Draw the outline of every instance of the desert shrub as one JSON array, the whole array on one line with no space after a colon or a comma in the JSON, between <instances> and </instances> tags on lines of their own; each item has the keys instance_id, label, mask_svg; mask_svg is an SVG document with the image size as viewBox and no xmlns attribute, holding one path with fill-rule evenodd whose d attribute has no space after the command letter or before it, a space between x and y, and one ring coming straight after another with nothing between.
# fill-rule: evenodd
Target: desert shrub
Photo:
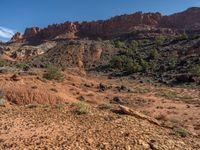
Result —
<instances>
[{"instance_id":1,"label":"desert shrub","mask_svg":"<svg viewBox=\"0 0 200 150\"><path fill-rule=\"evenodd\" d=\"M121 56L114 56L110 63L111 65L111 67L124 70L125 71L129 73L134 73L140 71L141 71L141 65L135 60L128 56L124 55L119 55Z\"/></svg>"},{"instance_id":2,"label":"desert shrub","mask_svg":"<svg viewBox=\"0 0 200 150\"><path fill-rule=\"evenodd\" d=\"M134 93L144 94L152 92L151 91L151 89L143 87L136 87L134 91Z\"/></svg>"},{"instance_id":3,"label":"desert shrub","mask_svg":"<svg viewBox=\"0 0 200 150\"><path fill-rule=\"evenodd\" d=\"M16 65L16 67L21 69L28 70L32 67L31 64L30 64L27 62L18 62Z\"/></svg>"},{"instance_id":4,"label":"desert shrub","mask_svg":"<svg viewBox=\"0 0 200 150\"><path fill-rule=\"evenodd\" d=\"M186 137L187 135L188 134L186 129L182 128L173 128L173 131L175 135L183 137Z\"/></svg>"},{"instance_id":5,"label":"desert shrub","mask_svg":"<svg viewBox=\"0 0 200 150\"><path fill-rule=\"evenodd\" d=\"M111 66L115 68L122 69L126 66L127 63L132 61L133 60L129 57L125 55L117 55L119 56L114 56L111 60L110 62Z\"/></svg>"},{"instance_id":6,"label":"desert shrub","mask_svg":"<svg viewBox=\"0 0 200 150\"><path fill-rule=\"evenodd\" d=\"M132 60L130 61L128 61L124 69L124 71L127 71L129 73L133 73L140 72L142 69L141 65L139 63Z\"/></svg>"},{"instance_id":7,"label":"desert shrub","mask_svg":"<svg viewBox=\"0 0 200 150\"><path fill-rule=\"evenodd\" d=\"M88 114L90 111L88 106L83 102L75 102L70 105L74 108L74 112L78 114L79 115L84 114Z\"/></svg>"},{"instance_id":8,"label":"desert shrub","mask_svg":"<svg viewBox=\"0 0 200 150\"><path fill-rule=\"evenodd\" d=\"M138 48L139 47L139 43L136 41L135 40L131 41L128 45L130 46L128 47L134 50Z\"/></svg>"},{"instance_id":9,"label":"desert shrub","mask_svg":"<svg viewBox=\"0 0 200 150\"><path fill-rule=\"evenodd\" d=\"M138 40L137 42L138 44L138 48L146 45L151 41L148 39L142 39L144 40Z\"/></svg>"},{"instance_id":10,"label":"desert shrub","mask_svg":"<svg viewBox=\"0 0 200 150\"><path fill-rule=\"evenodd\" d=\"M127 49L126 49L119 51L119 54L120 56L125 55L127 57L132 57L130 58L135 57L136 57L136 56L138 53L137 49L133 49L129 48Z\"/></svg>"},{"instance_id":11,"label":"desert shrub","mask_svg":"<svg viewBox=\"0 0 200 150\"><path fill-rule=\"evenodd\" d=\"M175 57L171 57L169 60L168 66L169 64L169 69L174 69L176 66L177 62L177 58Z\"/></svg>"},{"instance_id":12,"label":"desert shrub","mask_svg":"<svg viewBox=\"0 0 200 150\"><path fill-rule=\"evenodd\" d=\"M64 71L71 66L68 64L62 63L64 64L60 64L60 67L62 71Z\"/></svg>"},{"instance_id":13,"label":"desert shrub","mask_svg":"<svg viewBox=\"0 0 200 150\"><path fill-rule=\"evenodd\" d=\"M56 103L55 108L60 109L64 108L65 107L65 103L61 102L57 102L59 103Z\"/></svg>"},{"instance_id":14,"label":"desert shrub","mask_svg":"<svg viewBox=\"0 0 200 150\"><path fill-rule=\"evenodd\" d=\"M115 56L111 59L110 64L113 68L116 68L121 69L123 66L123 61L122 57L118 56Z\"/></svg>"},{"instance_id":15,"label":"desert shrub","mask_svg":"<svg viewBox=\"0 0 200 150\"><path fill-rule=\"evenodd\" d=\"M101 109L111 109L113 107L111 103L102 103L104 104L100 104L99 107Z\"/></svg>"},{"instance_id":16,"label":"desert shrub","mask_svg":"<svg viewBox=\"0 0 200 150\"><path fill-rule=\"evenodd\" d=\"M165 40L165 37L161 36L159 36L155 38L155 42L157 46L159 46L163 44Z\"/></svg>"},{"instance_id":17,"label":"desert shrub","mask_svg":"<svg viewBox=\"0 0 200 150\"><path fill-rule=\"evenodd\" d=\"M148 39L144 39L143 42L144 46L145 45L149 43L149 40Z\"/></svg>"},{"instance_id":18,"label":"desert shrub","mask_svg":"<svg viewBox=\"0 0 200 150\"><path fill-rule=\"evenodd\" d=\"M0 60L0 67L3 67L7 65L7 62L4 60Z\"/></svg>"},{"instance_id":19,"label":"desert shrub","mask_svg":"<svg viewBox=\"0 0 200 150\"><path fill-rule=\"evenodd\" d=\"M151 70L155 70L157 66L157 62L155 61L150 61L149 64L149 69Z\"/></svg>"},{"instance_id":20,"label":"desert shrub","mask_svg":"<svg viewBox=\"0 0 200 150\"><path fill-rule=\"evenodd\" d=\"M150 66L149 65L149 64L146 60L142 59L141 58L140 63L142 68L140 69L144 72L148 71Z\"/></svg>"},{"instance_id":21,"label":"desert shrub","mask_svg":"<svg viewBox=\"0 0 200 150\"><path fill-rule=\"evenodd\" d=\"M196 76L200 76L200 65L198 64L195 64L191 65L189 69L191 74Z\"/></svg>"},{"instance_id":22,"label":"desert shrub","mask_svg":"<svg viewBox=\"0 0 200 150\"><path fill-rule=\"evenodd\" d=\"M64 80L64 76L59 68L54 67L52 66L48 66L46 71L48 71L42 76L45 78L49 80L53 80L62 81Z\"/></svg>"},{"instance_id":23,"label":"desert shrub","mask_svg":"<svg viewBox=\"0 0 200 150\"><path fill-rule=\"evenodd\" d=\"M46 57L40 57L39 59L35 61L36 65L37 63L41 64L44 68L46 68L51 64L48 58Z\"/></svg>"},{"instance_id":24,"label":"desert shrub","mask_svg":"<svg viewBox=\"0 0 200 150\"><path fill-rule=\"evenodd\" d=\"M27 65L25 62L17 62L16 65L17 68L22 68Z\"/></svg>"},{"instance_id":25,"label":"desert shrub","mask_svg":"<svg viewBox=\"0 0 200 150\"><path fill-rule=\"evenodd\" d=\"M125 47L125 43L121 41L117 40L119 41L115 41L114 43L116 48L124 48Z\"/></svg>"},{"instance_id":26,"label":"desert shrub","mask_svg":"<svg viewBox=\"0 0 200 150\"><path fill-rule=\"evenodd\" d=\"M184 33L178 37L178 40L187 40L189 38L187 34L185 33Z\"/></svg>"},{"instance_id":27,"label":"desert shrub","mask_svg":"<svg viewBox=\"0 0 200 150\"><path fill-rule=\"evenodd\" d=\"M159 54L157 50L158 49L152 49L149 54L149 58L153 60L158 58Z\"/></svg>"}]
</instances>

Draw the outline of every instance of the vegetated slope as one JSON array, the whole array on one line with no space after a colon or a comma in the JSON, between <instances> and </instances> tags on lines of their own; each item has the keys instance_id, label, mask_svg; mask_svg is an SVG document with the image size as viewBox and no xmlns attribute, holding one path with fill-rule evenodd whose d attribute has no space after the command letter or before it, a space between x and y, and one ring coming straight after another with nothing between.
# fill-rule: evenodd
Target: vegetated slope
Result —
<instances>
[{"instance_id":1,"label":"vegetated slope","mask_svg":"<svg viewBox=\"0 0 200 150\"><path fill-rule=\"evenodd\" d=\"M113 75L117 74L122 76L124 75L137 74L146 76L152 76L156 79L162 82L167 83L175 83L194 82L199 83L199 52L200 36L195 35L191 36L184 34L177 37L171 38L164 36L159 36L153 39L135 40L123 40L115 42L116 47L119 47L120 51L118 51L118 54L113 57L110 63L110 67L114 68L115 73Z\"/></svg>"},{"instance_id":2,"label":"vegetated slope","mask_svg":"<svg viewBox=\"0 0 200 150\"><path fill-rule=\"evenodd\" d=\"M152 77L157 80L164 83L168 84L187 83L199 83L199 77L200 73L199 69L200 64L199 55L199 46L200 40L199 35L191 35L183 34L178 36L172 37L164 36L160 35L153 38L148 38L137 40L129 38L130 39L110 40L105 41L83 40L75 40L63 41L57 42L57 45L38 57L35 57L31 62L31 64L37 67L44 66L49 64L53 64L62 68L72 67L76 67L82 70L89 71L98 72L102 72L114 77L119 76L134 75L136 78L144 76L145 77Z\"/></svg>"},{"instance_id":3,"label":"vegetated slope","mask_svg":"<svg viewBox=\"0 0 200 150\"><path fill-rule=\"evenodd\" d=\"M103 72L111 76L119 76L132 75L136 78L144 76L152 77L157 80L166 84L189 83L199 83L199 72L200 65L199 54L200 36L197 34L192 35L183 34L172 37L164 35L160 35L153 37L142 39L136 39L133 37L109 40L90 40L86 39L72 40L47 41L36 46L30 45L19 44L18 49L15 43L4 46L2 52L3 55L15 60L24 60L26 64L32 67L36 67L43 68L49 65L53 65L63 68L61 69L70 68L78 68L84 71L92 71Z\"/></svg>"}]
</instances>

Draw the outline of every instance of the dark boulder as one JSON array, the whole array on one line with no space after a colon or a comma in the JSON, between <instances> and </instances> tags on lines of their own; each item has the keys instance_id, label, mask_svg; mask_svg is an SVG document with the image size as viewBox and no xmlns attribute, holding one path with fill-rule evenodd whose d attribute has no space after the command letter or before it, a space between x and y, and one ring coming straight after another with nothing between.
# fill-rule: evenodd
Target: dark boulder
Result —
<instances>
[{"instance_id":1,"label":"dark boulder","mask_svg":"<svg viewBox=\"0 0 200 150\"><path fill-rule=\"evenodd\" d=\"M102 92L106 90L107 90L107 86L101 83L99 85L99 91Z\"/></svg>"},{"instance_id":2,"label":"dark boulder","mask_svg":"<svg viewBox=\"0 0 200 150\"><path fill-rule=\"evenodd\" d=\"M112 101L112 103L121 104L128 104L128 102L127 101L122 99L123 98L118 97L114 97Z\"/></svg>"}]
</instances>

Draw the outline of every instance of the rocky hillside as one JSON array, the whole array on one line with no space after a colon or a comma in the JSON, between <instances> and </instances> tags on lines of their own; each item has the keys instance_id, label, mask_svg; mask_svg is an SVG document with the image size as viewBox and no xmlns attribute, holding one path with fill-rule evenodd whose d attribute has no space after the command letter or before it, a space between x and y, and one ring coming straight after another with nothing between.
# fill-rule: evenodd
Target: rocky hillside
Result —
<instances>
[{"instance_id":1,"label":"rocky hillside","mask_svg":"<svg viewBox=\"0 0 200 150\"><path fill-rule=\"evenodd\" d=\"M181 33L186 30L188 32L195 30L200 30L200 18L199 14L200 12L200 8L191 8L186 11L168 16L163 16L159 13L145 13L139 12L129 15L117 16L107 20L103 21L102 20L90 22L66 22L62 24L56 24L50 25L45 28L41 28L35 27L26 29L24 34L16 33L11 40L13 42L25 41L28 42L40 42L45 40L60 39L73 39L80 38L84 37L95 38L99 37L105 39L110 39L123 36L129 34L132 36L136 36L140 32L159 34L171 35L175 35Z\"/></svg>"},{"instance_id":2,"label":"rocky hillside","mask_svg":"<svg viewBox=\"0 0 200 150\"><path fill-rule=\"evenodd\" d=\"M84 71L96 71L114 76L119 76L132 75L136 78L147 76L167 84L182 83L200 83L200 62L199 58L200 36L200 8L191 8L185 11L168 16L163 16L159 13L146 13L138 12L134 14L118 16L105 21L83 22L67 22L60 24L51 25L46 28L38 28L38 27L26 29L24 34L16 33L13 37L10 42L0 45L1 58L14 61L16 64L18 60L27 61L24 63L23 61L21 66L28 65L31 67L43 68L50 65L55 65L61 67L62 69L71 68L78 68Z\"/></svg>"},{"instance_id":3,"label":"rocky hillside","mask_svg":"<svg viewBox=\"0 0 200 150\"><path fill-rule=\"evenodd\" d=\"M107 64L109 64L109 62L112 58L117 52L117 48L116 48L108 41L102 41L82 40L71 40L69 41L63 41L57 42L57 45L51 48L46 52L44 54L34 58L32 62L34 66L38 67L48 65L49 63L64 68L73 68L77 67L82 70L86 70L98 67L99 66L103 66Z\"/></svg>"}]
</instances>

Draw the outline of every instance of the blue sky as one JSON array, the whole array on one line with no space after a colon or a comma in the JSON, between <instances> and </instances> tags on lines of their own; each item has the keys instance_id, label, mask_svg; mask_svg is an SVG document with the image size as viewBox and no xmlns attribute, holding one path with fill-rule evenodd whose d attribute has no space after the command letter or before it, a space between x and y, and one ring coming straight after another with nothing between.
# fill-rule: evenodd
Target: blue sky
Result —
<instances>
[{"instance_id":1,"label":"blue sky","mask_svg":"<svg viewBox=\"0 0 200 150\"><path fill-rule=\"evenodd\" d=\"M137 11L150 12L160 12L165 15L168 15L177 12L182 11L190 7L200 7L200 0L0 0L0 40L8 40L15 31L23 32L26 27L30 27L35 26L44 27L50 24L57 23L61 23L67 21L88 21L102 19L106 19L116 15L119 15L127 13L129 14Z\"/></svg>"}]
</instances>

